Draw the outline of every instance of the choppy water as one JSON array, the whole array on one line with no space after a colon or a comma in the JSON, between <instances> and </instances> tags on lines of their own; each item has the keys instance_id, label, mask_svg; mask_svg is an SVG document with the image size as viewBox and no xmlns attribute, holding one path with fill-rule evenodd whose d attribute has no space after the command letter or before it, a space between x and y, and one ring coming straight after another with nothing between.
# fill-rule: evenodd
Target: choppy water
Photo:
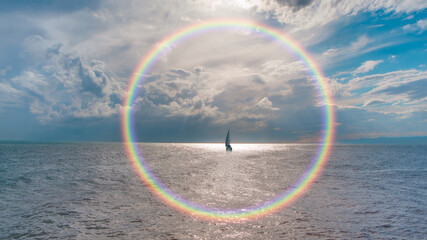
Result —
<instances>
[{"instance_id":1,"label":"choppy water","mask_svg":"<svg viewBox=\"0 0 427 240\"><path fill-rule=\"evenodd\" d=\"M293 205L267 217L244 223L227 223L203 221L180 213L158 201L141 182L132 168L120 143L27 144L21 143L0 143L0 239L44 239L49 238L72 239L291 239L352 239L361 238L384 239L425 239L427 235L427 145L337 145L322 176L302 198ZM226 153L223 144L165 144L145 143L140 145L152 170L163 183L181 196L196 203L215 208L241 208L264 202L292 184L304 170L314 153L315 145L251 144L233 144L233 153Z\"/></svg>"}]
</instances>

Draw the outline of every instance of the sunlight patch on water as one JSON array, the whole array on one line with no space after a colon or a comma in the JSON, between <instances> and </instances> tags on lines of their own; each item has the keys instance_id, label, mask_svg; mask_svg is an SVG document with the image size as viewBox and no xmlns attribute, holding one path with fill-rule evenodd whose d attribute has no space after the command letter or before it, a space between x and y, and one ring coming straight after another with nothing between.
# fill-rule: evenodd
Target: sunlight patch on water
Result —
<instances>
[{"instance_id":1,"label":"sunlight patch on water","mask_svg":"<svg viewBox=\"0 0 427 240\"><path fill-rule=\"evenodd\" d=\"M277 150L278 148L284 150L289 149L287 148L292 147L301 146L305 144L293 144L285 143L281 144L277 143L278 144L256 143L232 143L231 145L233 149L232 153L233 152L246 152L250 151L271 150ZM186 143L185 145L189 147L206 150L209 151L225 151L225 144L223 143Z\"/></svg>"}]
</instances>

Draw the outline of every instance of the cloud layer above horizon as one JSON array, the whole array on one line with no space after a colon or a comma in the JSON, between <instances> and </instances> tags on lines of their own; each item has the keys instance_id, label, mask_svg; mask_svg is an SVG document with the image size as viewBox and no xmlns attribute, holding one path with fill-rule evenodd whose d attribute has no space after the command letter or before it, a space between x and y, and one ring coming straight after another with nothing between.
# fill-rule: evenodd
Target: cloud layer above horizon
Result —
<instances>
[{"instance_id":1,"label":"cloud layer above horizon","mask_svg":"<svg viewBox=\"0 0 427 240\"><path fill-rule=\"evenodd\" d=\"M427 136L427 67L425 57L427 50L427 3L421 0L327 1L314 0L264 1L166 1L161 3L150 1L65 1L36 1L24 4L20 2L2 2L0 20L9 24L0 25L0 31L6 38L0 39L0 80L0 140L33 140L66 141L92 140L101 141L120 141L119 116L127 84L141 58L156 44L166 36L187 25L216 18L237 18L253 20L275 27L295 39L308 50L323 70L336 104L338 140L381 137ZM236 30L209 33L197 36L170 48L148 75L144 84L140 86L139 96L135 104L138 139L145 141L221 141L227 129L232 128L233 136L237 141L316 142L322 131L322 109L316 88L301 61L269 39Z\"/></svg>"}]
</instances>

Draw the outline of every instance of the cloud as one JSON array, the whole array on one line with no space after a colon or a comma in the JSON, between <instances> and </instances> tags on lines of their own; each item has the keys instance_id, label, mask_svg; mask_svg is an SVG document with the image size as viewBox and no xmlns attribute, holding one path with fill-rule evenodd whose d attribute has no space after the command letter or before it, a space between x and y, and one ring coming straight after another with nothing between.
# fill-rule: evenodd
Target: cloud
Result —
<instances>
[{"instance_id":1,"label":"cloud","mask_svg":"<svg viewBox=\"0 0 427 240\"><path fill-rule=\"evenodd\" d=\"M294 9L296 11L309 5L313 3L313 0L276 0L279 5L283 6L287 6Z\"/></svg>"},{"instance_id":2,"label":"cloud","mask_svg":"<svg viewBox=\"0 0 427 240\"><path fill-rule=\"evenodd\" d=\"M265 83L265 82L261 77L260 75L253 75L253 82L255 83L264 85Z\"/></svg>"},{"instance_id":3,"label":"cloud","mask_svg":"<svg viewBox=\"0 0 427 240\"><path fill-rule=\"evenodd\" d=\"M381 89L386 88L392 85L402 84L408 82L419 80L425 78L427 71L421 71L414 69L410 69L408 70L401 70L378 74L369 75L361 77L355 77L348 82L347 86L349 90L354 91L358 89L363 89L361 88L367 89L370 87Z\"/></svg>"},{"instance_id":4,"label":"cloud","mask_svg":"<svg viewBox=\"0 0 427 240\"><path fill-rule=\"evenodd\" d=\"M417 32L419 34L423 33L427 28L427 19L420 19L422 20L418 20L416 23L412 24L408 24L402 27L403 29L404 30L410 32Z\"/></svg>"},{"instance_id":5,"label":"cloud","mask_svg":"<svg viewBox=\"0 0 427 240\"><path fill-rule=\"evenodd\" d=\"M344 109L363 109L367 111L390 115L399 118L408 118L419 112L425 111L427 102L426 86L427 78L427 72L413 69L402 71L396 71L380 74L367 75L362 77L355 77L345 82L339 79L328 79L333 87L334 99L338 107Z\"/></svg>"},{"instance_id":6,"label":"cloud","mask_svg":"<svg viewBox=\"0 0 427 240\"><path fill-rule=\"evenodd\" d=\"M183 117L202 120L207 119L211 119L212 123L221 124L226 124L235 121L251 121L251 119L261 120L267 117L264 112L256 110L254 108L273 109L268 98L258 106L250 107L250 103L253 97L246 93L252 91L250 86L246 87L241 85L243 79L238 82L215 82L216 75L206 69L201 72L199 67L193 70L177 69L171 69L166 72L149 77L156 80L148 82L142 86L140 97L141 101L139 109L143 111L148 111L152 115L156 115L163 118ZM250 81L251 77L249 75L245 81Z\"/></svg>"},{"instance_id":7,"label":"cloud","mask_svg":"<svg viewBox=\"0 0 427 240\"><path fill-rule=\"evenodd\" d=\"M355 41L351 43L350 48L349 46L349 51L354 52L358 51L366 46L371 40L365 35L363 35Z\"/></svg>"},{"instance_id":8,"label":"cloud","mask_svg":"<svg viewBox=\"0 0 427 240\"><path fill-rule=\"evenodd\" d=\"M380 89L376 89L372 91L378 94L396 95L402 96L403 95L409 100L407 101L423 100L427 100L427 78L423 78L418 80L407 82L403 82L391 85L388 85L387 87Z\"/></svg>"},{"instance_id":9,"label":"cloud","mask_svg":"<svg viewBox=\"0 0 427 240\"><path fill-rule=\"evenodd\" d=\"M366 102L363 106L373 106L381 104L388 103L386 102L381 100L377 100L373 99L375 100L370 100Z\"/></svg>"},{"instance_id":10,"label":"cloud","mask_svg":"<svg viewBox=\"0 0 427 240\"><path fill-rule=\"evenodd\" d=\"M375 24L377 25L372 25L367 28L379 28L384 26L384 24Z\"/></svg>"},{"instance_id":11,"label":"cloud","mask_svg":"<svg viewBox=\"0 0 427 240\"><path fill-rule=\"evenodd\" d=\"M160 67L158 72L146 77L146 82L142 86L135 107L145 118L164 119L174 119L178 122L183 121L177 119L186 119L188 123L199 124L203 122L209 126L237 125L241 130L252 131L270 126L270 122L280 118L282 114L297 116L297 112L311 111L307 106L317 108L314 105L316 96L314 87L304 66L300 61L289 62L281 60L271 60L255 69L244 66L229 66L219 70L215 67L199 66L191 69L175 68L164 71ZM226 64L229 60L226 56L223 60ZM283 126L282 129L289 129Z\"/></svg>"},{"instance_id":12,"label":"cloud","mask_svg":"<svg viewBox=\"0 0 427 240\"><path fill-rule=\"evenodd\" d=\"M346 46L338 48L332 48L325 51L318 57L320 62L324 65L327 66L333 63L342 61L342 60L367 53L386 46L388 45L381 44L372 46L374 40L370 38L365 35L362 35L355 40L351 42ZM340 74L346 74L349 72L344 72Z\"/></svg>"},{"instance_id":13,"label":"cloud","mask_svg":"<svg viewBox=\"0 0 427 240\"><path fill-rule=\"evenodd\" d=\"M8 80L9 86L24 94L18 97L42 123L46 123L74 118L107 118L117 115L121 108L120 103L125 87L126 82L140 58L161 39L177 29L191 22L198 22L210 16L217 18L223 16L246 17L251 14L257 15L254 9L243 12L237 7L216 6L216 9L200 7L205 5L209 6L211 2L166 3L161 5L154 3L123 2L119 4L105 1L99 9L84 8L65 13L59 17L54 14L43 17L31 17L31 23L41 30L40 34L25 38L24 46L21 51L22 69L17 69L18 74ZM310 97L305 97L303 101L310 101L313 90L307 79L307 71L302 63L296 60L289 52L270 40L243 32L230 30L220 34L215 33L196 37L171 48L154 67L142 86L140 96L134 106L142 113L146 113L146 119L195 123L208 123L215 126L236 123L246 130L266 128L271 120L278 117L276 112L282 111L282 101L291 101L293 92L298 84L310 86L305 90ZM148 124L157 128L158 121ZM173 13L169 9L181 8Z\"/></svg>"},{"instance_id":14,"label":"cloud","mask_svg":"<svg viewBox=\"0 0 427 240\"><path fill-rule=\"evenodd\" d=\"M70 13L64 14L59 18L41 17L32 21L46 36L64 44L79 55L88 59L95 57L104 61L112 72L119 73L131 73L136 64L128 64L139 62L143 54L165 36L187 25L191 22L199 22L213 18L244 18L262 22L269 21L265 19L266 15L278 21L277 27L281 28L304 44L312 44L317 41L325 40L333 31L326 26L333 21L365 11L375 12L381 8L391 12L400 12L415 11L425 5L422 1L418 1L416 6L413 1L358 1L354 2L306 0L298 1L249 1L240 4L236 4L241 1L232 2L218 1L198 1L180 2L170 1L160 4L156 2L102 1L97 8L81 9ZM215 50L207 51L210 47L205 46L203 51L195 44L194 51L203 52L198 58L190 59L179 59L188 63L197 61ZM370 43L371 38L366 36L358 39L362 45L354 45L353 49ZM236 47L227 53L238 53L246 43L242 42L241 47ZM299 33L298 29L307 29ZM255 59L253 55L246 59ZM277 50L271 52L277 55ZM251 51L245 54L250 55ZM229 40L224 37L224 41Z\"/></svg>"},{"instance_id":15,"label":"cloud","mask_svg":"<svg viewBox=\"0 0 427 240\"><path fill-rule=\"evenodd\" d=\"M397 0L372 0L350 1L333 1L316 0L312 1L261 1L256 4L259 11L271 12L278 21L284 24L290 24L300 28L310 29L326 25L344 16L354 16L361 12L374 12L380 10L382 10L387 13L406 13L427 8L427 3L422 0L405 0L401 1ZM295 11L295 6L297 6L297 11Z\"/></svg>"},{"instance_id":16,"label":"cloud","mask_svg":"<svg viewBox=\"0 0 427 240\"><path fill-rule=\"evenodd\" d=\"M212 88L207 80L209 74L198 68L190 70L180 69L171 69L166 72L155 74L149 77L145 84L141 86L140 99L137 108L141 111L148 113L153 117L168 118L183 117L188 118L188 117L200 119L212 118L218 115L218 108L212 105L213 99L220 92L216 89Z\"/></svg>"},{"instance_id":17,"label":"cloud","mask_svg":"<svg viewBox=\"0 0 427 240\"><path fill-rule=\"evenodd\" d=\"M372 70L379 64L383 62L383 60L368 60L370 61L366 61L353 72L353 74L357 74L364 73L368 72Z\"/></svg>"},{"instance_id":18,"label":"cloud","mask_svg":"<svg viewBox=\"0 0 427 240\"><path fill-rule=\"evenodd\" d=\"M272 102L266 97L262 98L257 104L257 108L258 107L262 109L266 109L275 111L279 110L279 108L275 108L272 106Z\"/></svg>"},{"instance_id":19,"label":"cloud","mask_svg":"<svg viewBox=\"0 0 427 240\"><path fill-rule=\"evenodd\" d=\"M279 0L249 1L167 1L160 3L153 1L97 1L86 4L82 1L60 4L47 1L40 4L3 3L1 19L12 24L0 27L9 37L1 40L3 56L0 64L0 103L3 108L17 105L27 108L44 123L98 118L103 120L117 117L126 83L143 56L163 38L187 25L215 18L238 18L251 19L277 28L291 36L307 49L328 74L332 71L346 71L347 76L326 78L333 93L342 122L341 131L349 136L358 132L351 127L359 127L364 134L377 127L382 131L392 130L380 125L388 118L393 126L402 125L397 119L410 119L414 125L421 118L425 103L423 83L426 79L424 71L409 70L367 75L383 60L365 62L359 67L360 59L387 59L387 57L360 56L372 51L407 41L402 35L388 39L392 22L382 16L401 19L408 14L422 14L418 10L427 8L425 1L417 0L330 1L310 0ZM278 138L298 139L302 131L305 139L316 139L321 125L321 108L315 88L304 64L274 41L242 31L232 31L198 35L171 46L153 66L140 91L134 106L141 121L138 126L154 135L161 131L167 136L171 130L180 135L180 126L187 130L196 129L201 132L208 128L217 130L230 125L242 131L251 132L262 129L265 133L274 128ZM405 32L425 33L425 20L411 21ZM364 26L364 31L348 32L354 22ZM367 21L364 13L369 13L382 21ZM396 26L401 30L393 32L403 35L401 25ZM25 37L24 47L20 46ZM14 47L19 46L19 53Z\"/></svg>"},{"instance_id":20,"label":"cloud","mask_svg":"<svg viewBox=\"0 0 427 240\"><path fill-rule=\"evenodd\" d=\"M18 99L24 94L21 91L16 89L9 84L7 83L0 82L0 107L4 108L9 106L12 107L19 107L23 103Z\"/></svg>"},{"instance_id":21,"label":"cloud","mask_svg":"<svg viewBox=\"0 0 427 240\"><path fill-rule=\"evenodd\" d=\"M36 35L28 38L24 43L23 58L29 59L29 65L18 75L10 79L9 83L3 85L15 89L15 96L28 104L29 108L33 114L37 115L40 121L45 122L72 117L76 118L99 117L107 117L118 113L120 109L120 101L123 91L123 85L117 81L111 74L106 71L104 63L100 61L93 60L88 63L84 62L81 58L67 52L62 48L62 44L51 42L42 38L41 36Z\"/></svg>"},{"instance_id":22,"label":"cloud","mask_svg":"<svg viewBox=\"0 0 427 240\"><path fill-rule=\"evenodd\" d=\"M396 55L390 55L388 58L389 61L392 62L396 62L397 60L396 59Z\"/></svg>"},{"instance_id":23,"label":"cloud","mask_svg":"<svg viewBox=\"0 0 427 240\"><path fill-rule=\"evenodd\" d=\"M345 61L351 60L352 58L370 53L377 50L392 46L399 43L388 40L383 42L384 39L378 38L372 38L365 35L361 35L356 40L351 42L347 45L339 48L335 47L324 51L317 57L319 63L325 68L330 68L333 66L341 64ZM354 73L350 71L343 71L336 74L335 76ZM372 64L371 62L367 64ZM375 61L379 63L381 62Z\"/></svg>"}]
</instances>

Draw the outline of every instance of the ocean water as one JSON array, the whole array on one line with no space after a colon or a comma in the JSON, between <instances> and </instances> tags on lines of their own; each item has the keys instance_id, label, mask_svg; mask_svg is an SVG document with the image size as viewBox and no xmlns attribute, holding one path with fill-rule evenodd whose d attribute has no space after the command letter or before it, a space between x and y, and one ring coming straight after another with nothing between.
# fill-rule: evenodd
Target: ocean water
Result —
<instances>
[{"instance_id":1,"label":"ocean water","mask_svg":"<svg viewBox=\"0 0 427 240\"><path fill-rule=\"evenodd\" d=\"M238 223L230 223L201 220L181 213L159 201L145 186L137 176L128 159L121 143L12 143L2 142L0 146L0 239L219 239L427 239L427 145L336 145L321 177L314 183L306 194L292 205L275 213L253 221ZM306 144L233 144L233 153L226 153L223 144L140 143L140 147L152 171L163 183L180 196L198 204L215 208L244 208L267 201L294 183L310 162L317 146Z\"/></svg>"}]
</instances>

